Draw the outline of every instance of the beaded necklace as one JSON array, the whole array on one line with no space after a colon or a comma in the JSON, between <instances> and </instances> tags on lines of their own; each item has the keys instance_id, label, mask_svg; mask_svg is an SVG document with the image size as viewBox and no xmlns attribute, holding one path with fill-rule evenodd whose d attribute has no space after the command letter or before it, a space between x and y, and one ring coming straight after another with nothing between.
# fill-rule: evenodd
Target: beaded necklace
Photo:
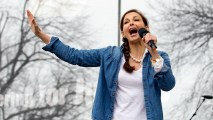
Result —
<instances>
[{"instance_id":1,"label":"beaded necklace","mask_svg":"<svg viewBox=\"0 0 213 120\"><path fill-rule=\"evenodd\" d=\"M138 63L141 63L142 59L138 59L134 57L130 54L130 56L133 60L134 61Z\"/></svg>"}]
</instances>

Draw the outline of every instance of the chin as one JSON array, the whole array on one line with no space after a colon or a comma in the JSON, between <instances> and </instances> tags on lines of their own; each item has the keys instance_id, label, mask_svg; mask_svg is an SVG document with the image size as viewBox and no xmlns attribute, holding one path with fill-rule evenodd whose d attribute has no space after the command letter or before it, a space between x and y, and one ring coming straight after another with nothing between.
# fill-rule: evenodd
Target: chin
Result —
<instances>
[{"instance_id":1,"label":"chin","mask_svg":"<svg viewBox=\"0 0 213 120\"><path fill-rule=\"evenodd\" d=\"M130 38L129 40L128 38L129 42L138 42L142 39L136 38Z\"/></svg>"}]
</instances>

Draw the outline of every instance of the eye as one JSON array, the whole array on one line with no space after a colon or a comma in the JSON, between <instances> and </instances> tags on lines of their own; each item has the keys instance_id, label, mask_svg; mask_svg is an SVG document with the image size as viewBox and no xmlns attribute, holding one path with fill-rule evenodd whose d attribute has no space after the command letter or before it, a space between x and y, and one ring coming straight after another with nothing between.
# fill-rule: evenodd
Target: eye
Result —
<instances>
[{"instance_id":1,"label":"eye","mask_svg":"<svg viewBox=\"0 0 213 120\"><path fill-rule=\"evenodd\" d=\"M125 22L122 24L127 24L128 22L129 21L124 21Z\"/></svg>"},{"instance_id":2,"label":"eye","mask_svg":"<svg viewBox=\"0 0 213 120\"><path fill-rule=\"evenodd\" d=\"M134 21L140 21L140 19L134 19Z\"/></svg>"}]
</instances>

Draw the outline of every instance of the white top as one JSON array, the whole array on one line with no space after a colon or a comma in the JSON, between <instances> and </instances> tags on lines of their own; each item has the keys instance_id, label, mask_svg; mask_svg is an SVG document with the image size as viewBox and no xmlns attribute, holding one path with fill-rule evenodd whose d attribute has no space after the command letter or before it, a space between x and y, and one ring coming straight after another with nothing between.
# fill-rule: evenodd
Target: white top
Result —
<instances>
[{"instance_id":1,"label":"white top","mask_svg":"<svg viewBox=\"0 0 213 120\"><path fill-rule=\"evenodd\" d=\"M142 75L142 65L141 68L131 73L126 72L123 67L125 60L124 55L122 58L122 61L120 69L118 76L118 84L114 106L113 120L147 120L145 104L144 97L144 93ZM153 66L156 72L159 72L161 69L163 65L163 58L161 57L159 63L158 61L155 65L154 63Z\"/></svg>"},{"instance_id":2,"label":"white top","mask_svg":"<svg viewBox=\"0 0 213 120\"><path fill-rule=\"evenodd\" d=\"M113 120L146 120L146 112L144 100L143 82L142 79L142 67L136 71L134 71L131 73L126 72L123 67L125 60L123 56L121 66L118 77L118 87L116 93L116 97L115 101L114 106Z\"/></svg>"}]
</instances>

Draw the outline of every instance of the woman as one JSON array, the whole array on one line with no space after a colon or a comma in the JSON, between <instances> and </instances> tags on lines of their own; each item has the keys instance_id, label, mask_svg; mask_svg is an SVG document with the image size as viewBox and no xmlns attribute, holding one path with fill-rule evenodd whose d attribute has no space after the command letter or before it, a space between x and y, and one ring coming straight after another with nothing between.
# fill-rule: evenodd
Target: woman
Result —
<instances>
[{"instance_id":1,"label":"woman","mask_svg":"<svg viewBox=\"0 0 213 120\"><path fill-rule=\"evenodd\" d=\"M56 37L51 37L42 32L39 28L32 14L28 11L27 11L29 23L31 24L31 29L43 42L47 44L43 49L53 53L61 59L71 64L87 67L100 66L100 70L95 99L93 107L92 116L92 120L163 120L163 116L161 100L161 90L168 91L172 89L175 85L175 79L172 72L170 62L168 55L164 52L153 49L147 44L150 40L154 40L155 45L157 42L157 38L148 32L143 38L140 38L138 31L141 27L149 30L148 22L141 12L134 9L126 12L121 19L120 27L123 38L123 44L121 47L111 46L102 49L84 50L79 50L70 47L64 44Z\"/></svg>"}]
</instances>

